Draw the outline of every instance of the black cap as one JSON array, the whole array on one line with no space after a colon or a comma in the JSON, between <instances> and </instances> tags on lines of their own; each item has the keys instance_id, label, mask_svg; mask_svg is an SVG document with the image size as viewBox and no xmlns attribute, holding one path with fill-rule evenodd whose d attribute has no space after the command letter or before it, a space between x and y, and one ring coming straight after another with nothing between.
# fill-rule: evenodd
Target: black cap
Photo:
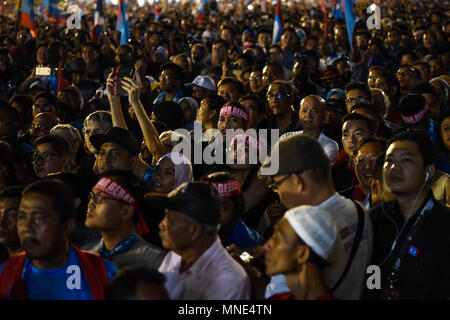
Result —
<instances>
[{"instance_id":1,"label":"black cap","mask_svg":"<svg viewBox=\"0 0 450 320\"><path fill-rule=\"evenodd\" d=\"M211 183L197 182L183 183L176 189L167 195L163 195L155 193L150 193L145 196L145 201L157 207L170 209L178 211L203 224L214 226L218 226L221 219L221 195L215 186Z\"/></svg>"},{"instance_id":2,"label":"black cap","mask_svg":"<svg viewBox=\"0 0 450 320\"><path fill-rule=\"evenodd\" d=\"M121 146L127 150L131 155L138 155L140 152L139 144L133 135L128 130L118 127L113 127L104 134L98 134L92 135L89 139L93 146L98 150L99 150L104 143L110 142L115 143Z\"/></svg>"}]
</instances>

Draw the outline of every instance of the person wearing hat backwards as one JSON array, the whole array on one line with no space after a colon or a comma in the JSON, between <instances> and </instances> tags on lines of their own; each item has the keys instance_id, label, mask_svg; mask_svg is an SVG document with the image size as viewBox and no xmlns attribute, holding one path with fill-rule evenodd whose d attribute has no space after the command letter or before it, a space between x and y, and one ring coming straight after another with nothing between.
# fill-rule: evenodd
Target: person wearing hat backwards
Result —
<instances>
[{"instance_id":1,"label":"person wearing hat backwards","mask_svg":"<svg viewBox=\"0 0 450 320\"><path fill-rule=\"evenodd\" d=\"M270 300L332 300L336 299L327 286L324 279L324 269L328 265L327 260L335 247L337 236L337 228L335 222L329 213L325 210L317 207L304 205L294 208L286 212L284 217L275 225L273 235L264 246L265 252L266 273L270 275L285 274L286 282L291 292L278 293L268 298Z\"/></svg>"},{"instance_id":2,"label":"person wearing hat backwards","mask_svg":"<svg viewBox=\"0 0 450 320\"><path fill-rule=\"evenodd\" d=\"M138 143L132 134L128 130L118 127L113 127L104 134L97 134L93 135L89 138L91 143L98 151L96 155L96 162L94 165L94 172L101 174L106 171L115 169L122 170L131 170L134 166L137 160L137 157L140 152Z\"/></svg>"},{"instance_id":3,"label":"person wearing hat backwards","mask_svg":"<svg viewBox=\"0 0 450 320\"><path fill-rule=\"evenodd\" d=\"M158 206L166 208L164 220L159 224L161 241L165 249L170 250L163 261L159 269L167 278L165 285L172 300L245 300L250 298L251 291L249 279L244 269L233 259L222 245L218 235L218 231L222 213L220 193L212 183L192 182L182 185L166 196L154 195L149 196L148 200Z\"/></svg>"}]
</instances>

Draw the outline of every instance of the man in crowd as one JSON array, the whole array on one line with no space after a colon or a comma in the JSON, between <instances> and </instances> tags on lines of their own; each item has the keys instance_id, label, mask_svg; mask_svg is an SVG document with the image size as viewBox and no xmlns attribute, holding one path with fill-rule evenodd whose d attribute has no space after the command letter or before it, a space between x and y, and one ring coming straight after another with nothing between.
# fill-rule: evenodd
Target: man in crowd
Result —
<instances>
[{"instance_id":1,"label":"man in crowd","mask_svg":"<svg viewBox=\"0 0 450 320\"><path fill-rule=\"evenodd\" d=\"M154 196L153 201L166 209L166 216L160 224L160 236L165 249L170 250L159 269L168 278L165 284L171 299L181 299L208 300L212 299L231 300L248 299L251 293L249 279L243 268L232 258L221 244L218 235L218 228L221 218L221 202L220 193L214 185L207 183L193 182L184 184L164 198Z\"/></svg>"},{"instance_id":2,"label":"man in crowd","mask_svg":"<svg viewBox=\"0 0 450 320\"><path fill-rule=\"evenodd\" d=\"M17 231L23 252L11 258L5 263L0 266L0 298L5 299L56 300L82 300L103 299L108 283L117 271L117 266L111 262L103 259L99 255L82 251L69 242L69 236L74 228L75 198L69 187L57 180L41 180L29 185L24 189L17 217Z\"/></svg>"}]
</instances>

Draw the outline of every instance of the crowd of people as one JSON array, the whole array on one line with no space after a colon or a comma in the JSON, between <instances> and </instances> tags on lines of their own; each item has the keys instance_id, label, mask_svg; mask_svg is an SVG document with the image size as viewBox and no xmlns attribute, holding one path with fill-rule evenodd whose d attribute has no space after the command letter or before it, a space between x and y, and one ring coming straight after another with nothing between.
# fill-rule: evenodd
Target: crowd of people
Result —
<instances>
[{"instance_id":1,"label":"crowd of people","mask_svg":"<svg viewBox=\"0 0 450 320\"><path fill-rule=\"evenodd\" d=\"M367 29L367 1L356 1L354 10L357 20L350 40L344 19L336 19L329 8L326 20L321 7L305 8L300 4L284 4L281 40L272 41L275 6L244 8L242 4L208 2L199 17L188 1L157 13L149 6L129 10L130 40L121 45L114 8L106 7L106 32L93 34L93 7L83 17L80 30L40 19L34 38L29 30L5 19L0 51L0 299L110 299L271 300L450 299L450 166L449 57L450 18L449 2L398 0L381 7L381 29ZM217 160L225 153L232 161L208 161L206 155ZM372 264L379 268L373 277L367 271ZM267 170L275 165L279 170L268 175ZM276 137L261 133L276 131Z\"/></svg>"}]
</instances>

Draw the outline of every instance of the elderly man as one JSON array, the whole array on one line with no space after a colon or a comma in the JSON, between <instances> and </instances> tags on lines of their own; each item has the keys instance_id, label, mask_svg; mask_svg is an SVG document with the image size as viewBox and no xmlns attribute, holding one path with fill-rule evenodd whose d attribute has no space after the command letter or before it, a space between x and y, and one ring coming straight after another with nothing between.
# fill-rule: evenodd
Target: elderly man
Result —
<instances>
[{"instance_id":1,"label":"elderly man","mask_svg":"<svg viewBox=\"0 0 450 320\"><path fill-rule=\"evenodd\" d=\"M170 250L159 269L168 278L165 284L171 299L190 300L241 300L250 298L250 281L245 271L229 254L222 245L218 236L218 229L221 218L221 195L215 186L209 183L193 182L184 184L165 197L154 196L149 199L156 205L166 208L166 214L159 226L162 243L165 249Z\"/></svg>"},{"instance_id":2,"label":"elderly man","mask_svg":"<svg viewBox=\"0 0 450 320\"><path fill-rule=\"evenodd\" d=\"M272 184L270 186L279 196L282 203L287 210L303 205L313 205L325 210L335 219L339 236L336 241L336 246L328 260L330 265L325 271L325 282L332 291L334 296L340 299L359 299L362 291L367 266L371 257L371 221L366 217L361 205L339 195L335 190L331 176L331 171L328 158L319 143L314 139L306 135L294 135L278 142L274 147L278 149L279 159L279 169L277 174L271 177ZM267 157L263 164L262 168L272 165L273 157ZM285 285L281 291L286 291Z\"/></svg>"},{"instance_id":3,"label":"elderly man","mask_svg":"<svg viewBox=\"0 0 450 320\"><path fill-rule=\"evenodd\" d=\"M325 121L326 111L326 103L324 99L316 95L309 95L302 100L300 104L299 117L300 123L304 130L285 133L280 139L296 134L305 134L315 139L320 143L328 157L331 165L334 165L336 157L339 151L339 147L336 141L333 140L326 136L322 131L322 127Z\"/></svg>"}]
</instances>

